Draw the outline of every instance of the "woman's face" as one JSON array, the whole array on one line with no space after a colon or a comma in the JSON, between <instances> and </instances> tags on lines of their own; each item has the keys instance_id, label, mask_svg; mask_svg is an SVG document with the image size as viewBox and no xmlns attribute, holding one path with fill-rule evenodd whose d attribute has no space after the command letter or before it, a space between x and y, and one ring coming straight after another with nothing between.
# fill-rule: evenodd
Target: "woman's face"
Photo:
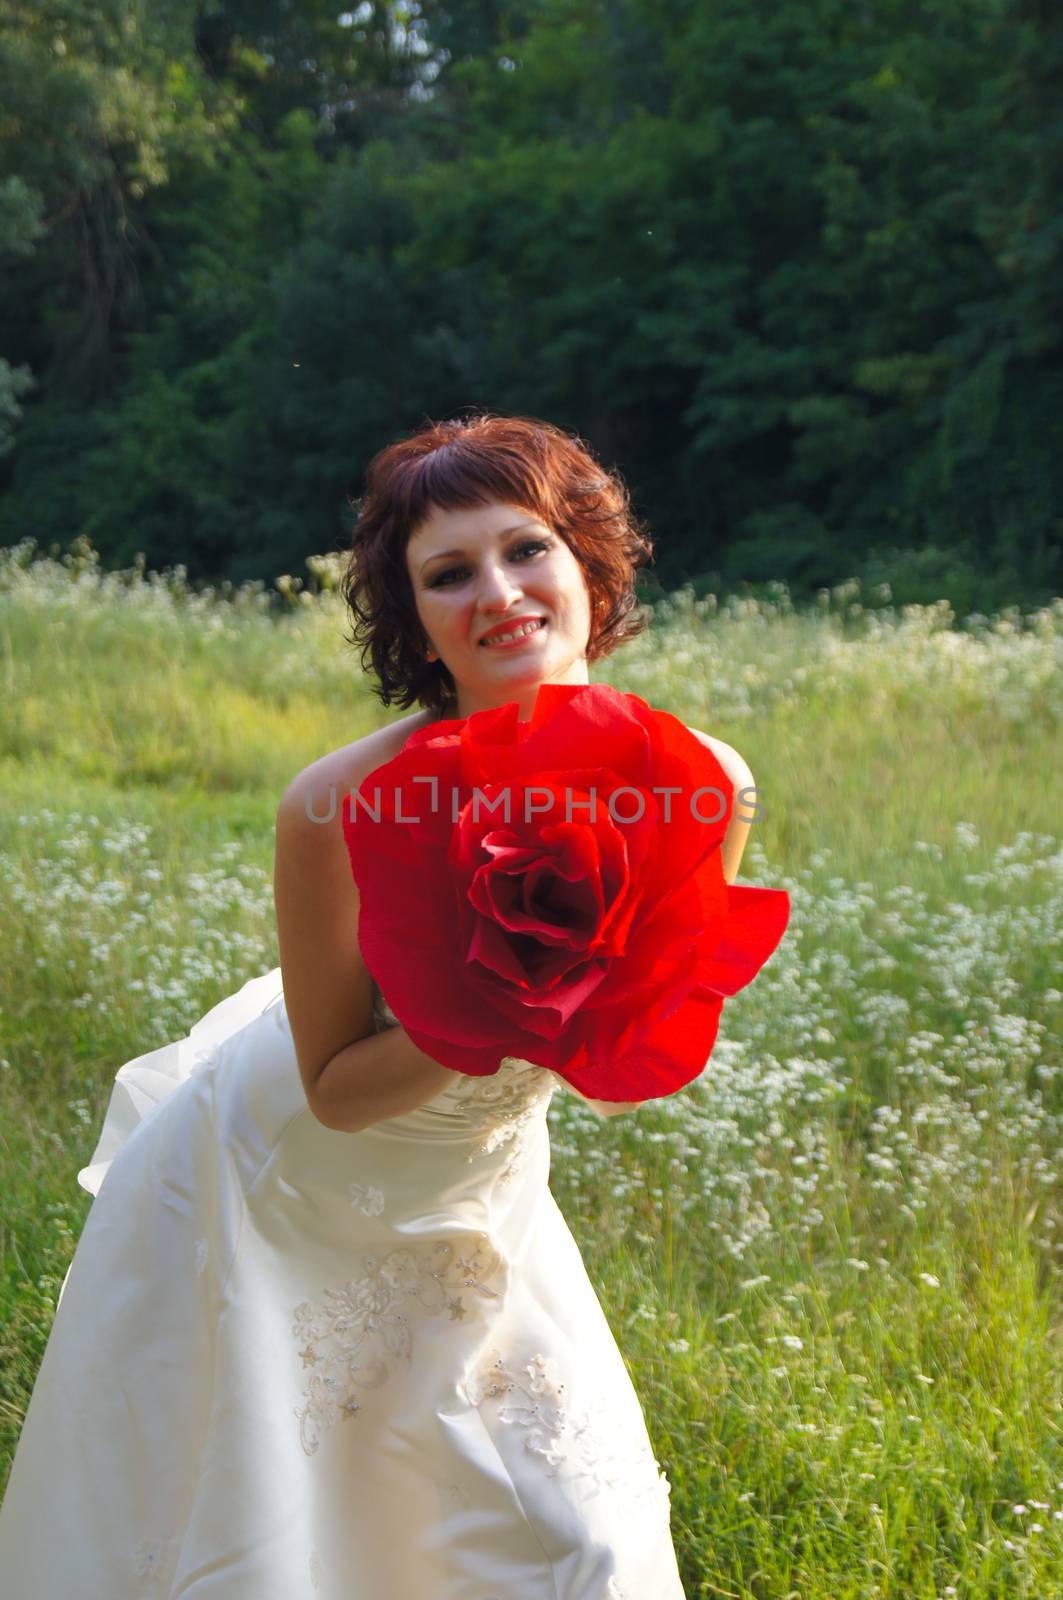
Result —
<instances>
[{"instance_id":1,"label":"woman's face","mask_svg":"<svg viewBox=\"0 0 1063 1600\"><path fill-rule=\"evenodd\" d=\"M516 700L521 720L529 720L540 683L588 683L586 653L591 627L590 597L581 564L561 537L527 511L513 505L494 502L486 506L450 511L435 508L408 541L406 560L419 617L431 648L454 680L459 718ZM484 637L511 631L520 619L543 619L521 639L493 644Z\"/></svg>"}]
</instances>

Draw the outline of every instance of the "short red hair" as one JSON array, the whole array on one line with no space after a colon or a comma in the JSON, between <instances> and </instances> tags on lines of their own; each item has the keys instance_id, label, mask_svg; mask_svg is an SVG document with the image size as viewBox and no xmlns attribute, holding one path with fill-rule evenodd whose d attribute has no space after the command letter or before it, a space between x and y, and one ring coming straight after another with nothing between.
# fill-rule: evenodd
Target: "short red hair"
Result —
<instances>
[{"instance_id":1,"label":"short red hair","mask_svg":"<svg viewBox=\"0 0 1063 1600\"><path fill-rule=\"evenodd\" d=\"M339 587L354 621L348 643L361 650L363 669L372 668L383 705L415 703L441 709L455 688L443 662L425 660L426 638L417 611L405 558L409 539L435 508L452 511L501 501L536 516L562 538L582 565L590 599L591 623L586 659L600 659L647 627L646 615L629 615L636 604L635 574L653 555L653 543L631 510L628 492L618 473L604 470L582 440L535 418L484 413L431 424L381 450L370 462L348 562Z\"/></svg>"}]
</instances>

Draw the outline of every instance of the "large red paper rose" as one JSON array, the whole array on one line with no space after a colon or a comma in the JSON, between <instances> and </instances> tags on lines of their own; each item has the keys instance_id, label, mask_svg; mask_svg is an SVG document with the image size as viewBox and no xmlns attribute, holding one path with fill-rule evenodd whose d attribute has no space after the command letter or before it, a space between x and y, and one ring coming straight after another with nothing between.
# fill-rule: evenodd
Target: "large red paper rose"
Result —
<instances>
[{"instance_id":1,"label":"large red paper rose","mask_svg":"<svg viewBox=\"0 0 1063 1600\"><path fill-rule=\"evenodd\" d=\"M419 729L394 759L373 771L343 803L343 830L360 896L359 943L366 965L415 1044L442 1064L473 1075L492 1075L507 1054L551 1068L591 1099L637 1101L674 1093L702 1071L715 1042L723 1000L749 983L777 946L788 922L790 903L786 891L727 885L718 850L733 809L733 785L715 757L678 719L610 686L542 684L529 722L519 721L517 702Z\"/></svg>"}]
</instances>

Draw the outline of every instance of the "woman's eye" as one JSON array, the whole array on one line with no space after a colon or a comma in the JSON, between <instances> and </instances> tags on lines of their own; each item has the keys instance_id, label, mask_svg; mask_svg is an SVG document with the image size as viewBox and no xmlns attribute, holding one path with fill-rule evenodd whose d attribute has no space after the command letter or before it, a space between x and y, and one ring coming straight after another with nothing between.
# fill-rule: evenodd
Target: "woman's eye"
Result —
<instances>
[{"instance_id":1,"label":"woman's eye","mask_svg":"<svg viewBox=\"0 0 1063 1600\"><path fill-rule=\"evenodd\" d=\"M544 551L548 549L547 543L541 540L526 541L515 548L513 555L518 556L529 551ZM435 587L445 584L448 579L466 572L466 568L447 568L433 580L430 586Z\"/></svg>"}]
</instances>

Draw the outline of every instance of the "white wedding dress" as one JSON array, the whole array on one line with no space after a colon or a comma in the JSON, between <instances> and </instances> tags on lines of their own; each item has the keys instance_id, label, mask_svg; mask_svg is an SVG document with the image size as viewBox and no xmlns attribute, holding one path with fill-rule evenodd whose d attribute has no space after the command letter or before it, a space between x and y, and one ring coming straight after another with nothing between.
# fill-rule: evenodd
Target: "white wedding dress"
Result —
<instances>
[{"instance_id":1,"label":"white wedding dress","mask_svg":"<svg viewBox=\"0 0 1063 1600\"><path fill-rule=\"evenodd\" d=\"M549 1189L548 1103L562 1081L551 1072L509 1057L493 1077L460 1074L422 1108L351 1134L326 1129L307 1109L277 968L219 1003L182 1038L119 1069L98 1147L77 1180L95 1196L65 1281L16 1452L0 1516L1 1600L646 1600L684 1600L670 1529L669 1484L652 1453L642 1408L571 1233ZM378 995L378 1027L395 1023Z\"/></svg>"}]
</instances>

